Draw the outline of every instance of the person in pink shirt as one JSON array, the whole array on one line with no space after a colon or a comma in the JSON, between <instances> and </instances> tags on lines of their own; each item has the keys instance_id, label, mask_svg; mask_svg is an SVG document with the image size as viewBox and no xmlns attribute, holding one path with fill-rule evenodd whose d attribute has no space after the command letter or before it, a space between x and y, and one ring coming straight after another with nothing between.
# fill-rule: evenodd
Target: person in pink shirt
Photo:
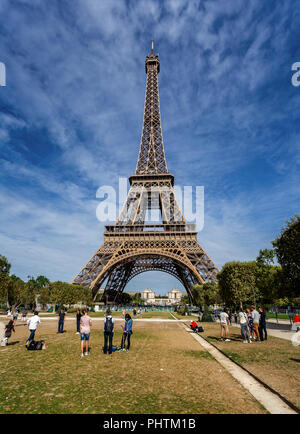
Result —
<instances>
[{"instance_id":1,"label":"person in pink shirt","mask_svg":"<svg viewBox=\"0 0 300 434\"><path fill-rule=\"evenodd\" d=\"M80 329L81 349L81 357L90 355L89 354L89 342L90 334L92 323L91 319L88 315L88 311L86 308L83 312L83 316L80 319ZM84 340L85 342L86 349L85 353L83 352L84 344Z\"/></svg>"}]
</instances>

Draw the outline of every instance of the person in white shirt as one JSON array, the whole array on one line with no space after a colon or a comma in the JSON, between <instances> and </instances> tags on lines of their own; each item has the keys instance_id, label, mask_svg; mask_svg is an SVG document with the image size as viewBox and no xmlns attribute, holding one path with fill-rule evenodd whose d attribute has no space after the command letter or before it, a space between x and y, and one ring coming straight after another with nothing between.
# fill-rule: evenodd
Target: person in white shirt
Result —
<instances>
[{"instance_id":1,"label":"person in white shirt","mask_svg":"<svg viewBox=\"0 0 300 434\"><path fill-rule=\"evenodd\" d=\"M225 341L230 341L230 339L228 339L228 334L229 330L228 325L229 327L229 316L224 309L220 314L221 335L221 339L222 341L225 336Z\"/></svg>"},{"instance_id":2,"label":"person in white shirt","mask_svg":"<svg viewBox=\"0 0 300 434\"><path fill-rule=\"evenodd\" d=\"M244 340L243 339L243 343L251 343L248 326L248 316L246 312L245 312L243 308L241 308L239 314L238 313L241 329L241 333Z\"/></svg>"},{"instance_id":3,"label":"person in white shirt","mask_svg":"<svg viewBox=\"0 0 300 434\"><path fill-rule=\"evenodd\" d=\"M29 327L30 335L28 339L26 341L26 345L27 343L28 342L32 342L30 341L34 340L34 336L37 328L37 325L41 323L41 321L38 315L38 311L34 311L34 316L27 320L27 323Z\"/></svg>"}]
</instances>

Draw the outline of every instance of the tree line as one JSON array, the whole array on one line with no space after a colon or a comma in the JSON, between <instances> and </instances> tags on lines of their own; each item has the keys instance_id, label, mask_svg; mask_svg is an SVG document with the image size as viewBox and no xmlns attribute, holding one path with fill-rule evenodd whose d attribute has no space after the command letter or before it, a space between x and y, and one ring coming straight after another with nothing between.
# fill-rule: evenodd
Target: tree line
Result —
<instances>
[{"instance_id":1,"label":"tree line","mask_svg":"<svg viewBox=\"0 0 300 434\"><path fill-rule=\"evenodd\" d=\"M72 285L68 283L59 281L52 282L46 277L41 275L35 278L30 276L26 283L20 278L13 274L9 275L11 265L5 256L0 255L0 304L4 305L8 308L13 310L21 306L28 306L35 309L36 301L44 307L48 304L57 304L70 305L80 303L87 305L91 303L92 299L91 291L87 288L77 285Z\"/></svg>"},{"instance_id":2,"label":"tree line","mask_svg":"<svg viewBox=\"0 0 300 434\"><path fill-rule=\"evenodd\" d=\"M228 262L223 266L221 271L217 275L218 283L207 283L203 285L195 285L193 288L193 296L197 305L203 307L216 304L220 305L224 304L228 307L237 308L252 304L273 305L280 307L289 306L287 305L300 307L300 216L296 215L287 222L281 233L272 243L273 249L261 249L255 261L242 262L238 261ZM276 258L279 265L275 265Z\"/></svg>"}]
</instances>

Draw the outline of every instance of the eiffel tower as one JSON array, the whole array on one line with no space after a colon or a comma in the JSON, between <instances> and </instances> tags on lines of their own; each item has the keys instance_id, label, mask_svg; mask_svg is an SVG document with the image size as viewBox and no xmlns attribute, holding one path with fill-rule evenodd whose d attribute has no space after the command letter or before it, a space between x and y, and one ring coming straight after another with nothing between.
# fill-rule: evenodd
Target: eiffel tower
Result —
<instances>
[{"instance_id":1,"label":"eiffel tower","mask_svg":"<svg viewBox=\"0 0 300 434\"><path fill-rule=\"evenodd\" d=\"M147 76L143 124L140 148L135 174L129 176L130 188L125 203L115 224L105 226L104 241L100 247L73 280L72 283L82 285L91 288L94 300L101 286L106 282L104 293L102 300L117 303L119 295L124 289L127 283L135 276L146 271L157 270L168 273L177 278L184 286L191 302L194 302L192 290L193 285L216 280L218 269L198 242L195 225L187 224L174 194L174 176L168 172L164 150L161 125L158 83L158 76L160 69L159 55L154 54L153 40L151 54L146 56L145 67ZM149 212L156 212L160 217L159 223L148 223Z\"/></svg>"}]
</instances>

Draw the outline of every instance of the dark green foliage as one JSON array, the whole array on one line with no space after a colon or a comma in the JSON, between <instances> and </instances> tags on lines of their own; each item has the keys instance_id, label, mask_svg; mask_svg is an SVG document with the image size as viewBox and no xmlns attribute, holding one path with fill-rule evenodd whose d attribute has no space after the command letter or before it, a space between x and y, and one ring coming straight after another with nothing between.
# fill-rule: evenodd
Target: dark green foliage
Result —
<instances>
[{"instance_id":1,"label":"dark green foliage","mask_svg":"<svg viewBox=\"0 0 300 434\"><path fill-rule=\"evenodd\" d=\"M294 297L299 296L300 286L300 215L296 215L286 222L286 226L281 230L281 235L274 240L272 244L273 244L276 256L282 268L282 277L284 279L281 296Z\"/></svg>"}]
</instances>

